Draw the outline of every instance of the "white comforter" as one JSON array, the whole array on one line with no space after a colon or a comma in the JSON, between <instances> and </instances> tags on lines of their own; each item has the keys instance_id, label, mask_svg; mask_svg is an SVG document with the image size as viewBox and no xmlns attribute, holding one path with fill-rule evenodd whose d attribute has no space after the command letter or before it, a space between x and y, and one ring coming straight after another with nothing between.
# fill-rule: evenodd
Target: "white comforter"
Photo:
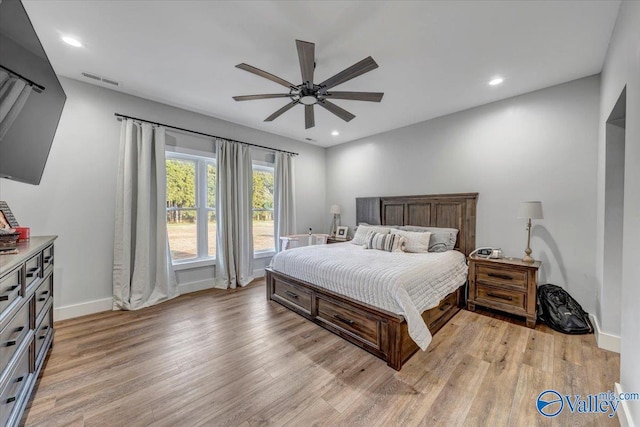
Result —
<instances>
[{"instance_id":1,"label":"white comforter","mask_svg":"<svg viewBox=\"0 0 640 427\"><path fill-rule=\"evenodd\" d=\"M465 282L468 269L464 255L456 251L449 251L441 253L395 253L369 249L348 242L337 244L307 246L281 252L274 256L270 267L277 271L348 297L394 313L403 315L407 321L409 334L422 350L427 349L432 337L421 316L422 312L438 305L443 298Z\"/></svg>"}]
</instances>

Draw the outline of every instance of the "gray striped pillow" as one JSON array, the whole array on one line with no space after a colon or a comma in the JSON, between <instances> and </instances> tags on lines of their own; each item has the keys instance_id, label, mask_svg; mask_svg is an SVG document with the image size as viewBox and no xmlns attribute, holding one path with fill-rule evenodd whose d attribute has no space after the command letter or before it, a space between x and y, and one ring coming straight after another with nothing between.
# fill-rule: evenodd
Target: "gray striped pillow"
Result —
<instances>
[{"instance_id":1,"label":"gray striped pillow","mask_svg":"<svg viewBox=\"0 0 640 427\"><path fill-rule=\"evenodd\" d=\"M366 249L372 249L383 250L389 252L398 251L399 249L397 243L401 241L401 236L394 234L390 234L373 232L369 232L365 240L365 245L364 245Z\"/></svg>"}]
</instances>

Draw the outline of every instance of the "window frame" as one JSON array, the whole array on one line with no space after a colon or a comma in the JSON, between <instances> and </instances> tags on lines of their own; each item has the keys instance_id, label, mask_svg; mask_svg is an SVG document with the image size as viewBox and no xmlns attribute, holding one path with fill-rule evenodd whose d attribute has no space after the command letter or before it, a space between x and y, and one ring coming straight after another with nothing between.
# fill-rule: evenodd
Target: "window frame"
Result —
<instances>
[{"instance_id":1,"label":"window frame","mask_svg":"<svg viewBox=\"0 0 640 427\"><path fill-rule=\"evenodd\" d=\"M207 201L208 195L207 177L208 171L208 165L212 164L217 168L215 153L200 152L195 150L183 149L176 147L166 147L165 152L165 160L183 160L195 162L195 190L196 200L195 207L183 208L166 208L166 212L182 210L196 211L196 256L191 258L176 260L172 259L172 263L174 268L182 266L195 267L196 265L212 265L215 261L217 256L208 254L208 219L210 211L216 213L216 208L209 208Z\"/></svg>"}]
</instances>

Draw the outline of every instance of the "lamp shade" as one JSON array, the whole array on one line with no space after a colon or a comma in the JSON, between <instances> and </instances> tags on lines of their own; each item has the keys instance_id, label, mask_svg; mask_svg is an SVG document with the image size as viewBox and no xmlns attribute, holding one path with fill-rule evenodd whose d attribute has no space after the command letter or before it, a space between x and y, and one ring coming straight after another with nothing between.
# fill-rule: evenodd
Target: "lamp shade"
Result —
<instances>
[{"instance_id":1,"label":"lamp shade","mask_svg":"<svg viewBox=\"0 0 640 427\"><path fill-rule=\"evenodd\" d=\"M341 213L339 205L331 205L330 209L330 213L333 214L339 214Z\"/></svg>"},{"instance_id":2,"label":"lamp shade","mask_svg":"<svg viewBox=\"0 0 640 427\"><path fill-rule=\"evenodd\" d=\"M518 218L529 219L543 219L543 215L541 203L540 201L527 201L525 202L521 202L519 208L518 214Z\"/></svg>"}]
</instances>

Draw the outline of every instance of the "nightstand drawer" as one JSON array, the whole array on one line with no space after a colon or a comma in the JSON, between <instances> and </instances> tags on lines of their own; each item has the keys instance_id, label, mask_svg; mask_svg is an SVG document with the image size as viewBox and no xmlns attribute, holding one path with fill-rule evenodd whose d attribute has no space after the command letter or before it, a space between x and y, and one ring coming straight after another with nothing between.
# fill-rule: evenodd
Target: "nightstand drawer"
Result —
<instances>
[{"instance_id":1,"label":"nightstand drawer","mask_svg":"<svg viewBox=\"0 0 640 427\"><path fill-rule=\"evenodd\" d=\"M475 299L478 304L482 304L484 301L492 304L498 303L520 308L521 310L526 310L526 293L522 292L513 291L481 284L476 284L476 292Z\"/></svg>"},{"instance_id":2,"label":"nightstand drawer","mask_svg":"<svg viewBox=\"0 0 640 427\"><path fill-rule=\"evenodd\" d=\"M476 280L480 282L493 283L511 286L522 289L526 291L528 282L527 279L527 271L525 270L507 269L489 265L478 265L476 272Z\"/></svg>"}]
</instances>

